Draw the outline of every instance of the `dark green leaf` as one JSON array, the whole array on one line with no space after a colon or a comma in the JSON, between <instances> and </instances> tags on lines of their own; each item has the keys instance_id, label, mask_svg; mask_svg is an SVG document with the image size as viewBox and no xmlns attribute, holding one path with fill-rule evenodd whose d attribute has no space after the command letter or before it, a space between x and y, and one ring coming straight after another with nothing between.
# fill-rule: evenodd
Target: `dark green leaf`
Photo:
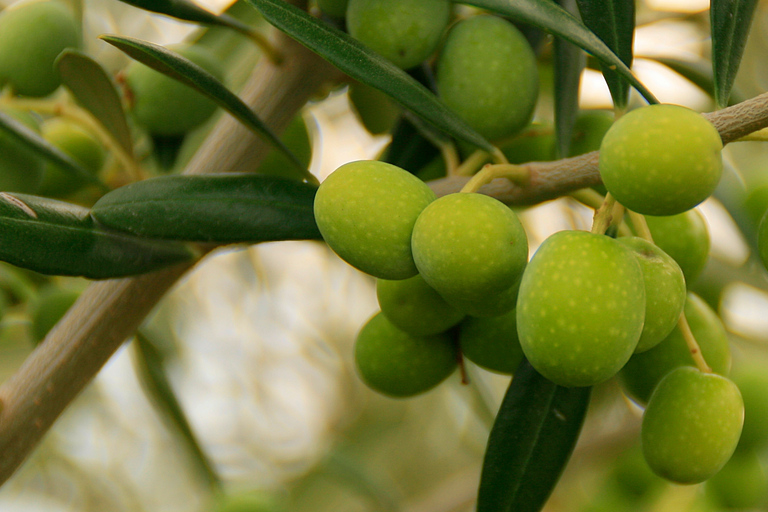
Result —
<instances>
[{"instance_id":1,"label":"dark green leaf","mask_svg":"<svg viewBox=\"0 0 768 512\"><path fill-rule=\"evenodd\" d=\"M96 118L121 146L128 155L133 155L133 145L130 130L127 123L119 94L106 71L94 60L78 50L67 49L60 54L56 61L56 65L64 84L72 93L78 102Z\"/></svg>"},{"instance_id":2,"label":"dark green leaf","mask_svg":"<svg viewBox=\"0 0 768 512\"><path fill-rule=\"evenodd\" d=\"M649 103L658 103L658 101L632 73L627 66L603 41L572 15L567 12L551 1L533 0L463 0L460 2L483 8L535 26L561 37L590 53L603 63L623 77L644 96Z\"/></svg>"},{"instance_id":3,"label":"dark green leaf","mask_svg":"<svg viewBox=\"0 0 768 512\"><path fill-rule=\"evenodd\" d=\"M653 59L668 67L693 83L714 98L714 79L712 66L709 62L695 61L688 61L677 59L662 57L657 57ZM729 96L728 104L731 105L744 101L748 98L734 85Z\"/></svg>"},{"instance_id":4,"label":"dark green leaf","mask_svg":"<svg viewBox=\"0 0 768 512\"><path fill-rule=\"evenodd\" d=\"M568 460L578 437L588 405L591 388L566 388L556 385L536 372L527 362L523 362L516 372L502 404L489 437L481 478L477 507L477 512L535 512L541 509L549 496Z\"/></svg>"},{"instance_id":5,"label":"dark green leaf","mask_svg":"<svg viewBox=\"0 0 768 512\"><path fill-rule=\"evenodd\" d=\"M194 258L194 254L184 245L172 242L148 241L125 234L103 230L94 222L88 209L60 201L21 194L0 193L0 260L44 274L81 276L94 279L120 277L145 273Z\"/></svg>"},{"instance_id":6,"label":"dark green leaf","mask_svg":"<svg viewBox=\"0 0 768 512\"><path fill-rule=\"evenodd\" d=\"M436 156L440 154L439 149L422 135L409 119L401 117L393 131L391 141L383 155L381 160L409 171L415 173L430 162Z\"/></svg>"},{"instance_id":7,"label":"dark green leaf","mask_svg":"<svg viewBox=\"0 0 768 512\"><path fill-rule=\"evenodd\" d=\"M94 184L105 190L109 189L100 180L70 156L48 142L39 134L7 114L0 112L0 131L5 131L12 137L44 158L50 161L60 167L65 171L84 180L88 183Z\"/></svg>"},{"instance_id":8,"label":"dark green leaf","mask_svg":"<svg viewBox=\"0 0 768 512\"><path fill-rule=\"evenodd\" d=\"M556 132L557 150L560 158L568 156L572 137L573 128L579 109L579 93L581 74L586 64L586 56L580 48L558 37L554 42L554 74L555 126ZM560 0L561 5L571 13L575 9L574 0Z\"/></svg>"},{"instance_id":9,"label":"dark green leaf","mask_svg":"<svg viewBox=\"0 0 768 512\"><path fill-rule=\"evenodd\" d=\"M715 100L719 107L726 106L741 60L749 32L754 11L758 0L710 0L710 13Z\"/></svg>"},{"instance_id":10,"label":"dark green leaf","mask_svg":"<svg viewBox=\"0 0 768 512\"><path fill-rule=\"evenodd\" d=\"M105 226L144 237L218 243L256 242L321 238L314 219L313 206L316 187L292 180L270 176L250 174L217 174L192 176L163 176L130 184L105 195L93 206L92 215Z\"/></svg>"},{"instance_id":11,"label":"dark green leaf","mask_svg":"<svg viewBox=\"0 0 768 512\"><path fill-rule=\"evenodd\" d=\"M262 121L239 98L212 75L186 58L159 45L145 41L121 36L105 36L101 38L142 63L196 90L209 97L255 133L265 139L284 154L309 179L314 179L296 157Z\"/></svg>"},{"instance_id":12,"label":"dark green leaf","mask_svg":"<svg viewBox=\"0 0 768 512\"><path fill-rule=\"evenodd\" d=\"M135 339L135 344L137 355L136 361L138 368L139 379L148 396L158 412L165 419L178 431L187 446L192 457L199 469L201 474L214 490L220 490L221 481L213 466L200 445L168 380L166 373L164 357L154 344L142 331L137 331Z\"/></svg>"},{"instance_id":13,"label":"dark green leaf","mask_svg":"<svg viewBox=\"0 0 768 512\"><path fill-rule=\"evenodd\" d=\"M494 147L436 98L434 94L412 77L383 57L372 51L347 34L313 17L282 0L247 0L256 7L269 22L350 76L366 84L381 90L397 101L403 106L450 135L491 152Z\"/></svg>"},{"instance_id":14,"label":"dark green leaf","mask_svg":"<svg viewBox=\"0 0 768 512\"><path fill-rule=\"evenodd\" d=\"M627 66L631 66L633 57L633 39L635 27L635 2L624 0L577 0L583 23L609 47ZM629 97L629 85L624 78L604 64L601 64L601 68L615 105L620 110L625 110Z\"/></svg>"},{"instance_id":15,"label":"dark green leaf","mask_svg":"<svg viewBox=\"0 0 768 512\"><path fill-rule=\"evenodd\" d=\"M251 27L237 19L225 14L217 15L206 10L190 1L184 0L119 0L125 3L152 12L162 14L186 21L211 25L215 25L227 27L249 36L251 35L252 31Z\"/></svg>"}]
</instances>

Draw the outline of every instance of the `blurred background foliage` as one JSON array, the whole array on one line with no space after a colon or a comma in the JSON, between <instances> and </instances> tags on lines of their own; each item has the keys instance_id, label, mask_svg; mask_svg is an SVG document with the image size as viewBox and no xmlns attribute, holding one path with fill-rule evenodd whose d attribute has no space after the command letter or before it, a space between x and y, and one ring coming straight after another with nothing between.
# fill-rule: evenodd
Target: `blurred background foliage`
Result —
<instances>
[{"instance_id":1,"label":"blurred background foliage","mask_svg":"<svg viewBox=\"0 0 768 512\"><path fill-rule=\"evenodd\" d=\"M166 297L141 330L155 349L199 447L197 452L152 401L141 382L135 342L127 343L83 394L67 410L31 458L0 491L0 511L63 511L200 512L214 510L221 495L242 495L266 504L260 510L360 512L467 512L473 510L485 441L508 380L467 363L470 385L463 385L458 374L425 396L397 401L372 393L356 378L351 349L357 330L377 309L373 280L340 261L322 243L286 242L219 251L209 256ZM756 222L768 204L768 149L763 142L731 144L724 153L728 171L715 197L700 207L709 225L712 242L710 261L694 288L719 310L733 340L736 367L745 359L762 361L768 351L768 279L751 255ZM614 379L596 388L587 422L574 455L545 511L713 511L728 508L712 485L675 486L652 476L639 456L638 442L640 410L624 397ZM656 60L663 57L706 66L710 55L706 0L638 0L634 67L639 77L660 100L708 112L715 106L707 93ZM351 110L345 86L325 92L301 112L312 139L311 171L321 179L345 161L375 157L388 142L388 136L368 134ZM80 279L43 277L0 264L0 287L7 312L0 324L0 380L6 379L32 349L37 336L32 326L43 297L54 292L73 298L87 283ZM169 45L197 35L197 27L144 12L114 0L82 0L85 50L114 74L129 62L121 53L95 37L113 32ZM759 4L737 83L739 94L746 98L768 90L768 1ZM566 198L522 211L532 250L549 234L562 228L588 228L592 212ZM253 47L216 34L216 28L205 36L228 67L226 81L235 91L259 57ZM611 108L610 95L599 72L587 68L582 77L581 107ZM186 139L174 166L181 168L213 124L214 118ZM552 120L552 94L545 78L536 120ZM546 36L539 53L543 78L548 76L552 39ZM750 478L754 492L768 495L768 481ZM227 0L200 2L216 12L226 8ZM757 463L764 478L768 454L762 453ZM137 154L148 153L148 141L138 141Z\"/></svg>"}]
</instances>

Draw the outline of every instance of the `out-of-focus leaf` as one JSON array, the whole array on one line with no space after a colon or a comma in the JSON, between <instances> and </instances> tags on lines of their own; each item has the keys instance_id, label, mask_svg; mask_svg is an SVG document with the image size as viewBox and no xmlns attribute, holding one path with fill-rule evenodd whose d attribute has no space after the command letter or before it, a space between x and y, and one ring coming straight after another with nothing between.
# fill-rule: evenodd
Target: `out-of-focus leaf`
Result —
<instances>
[{"instance_id":1,"label":"out-of-focus leaf","mask_svg":"<svg viewBox=\"0 0 768 512\"><path fill-rule=\"evenodd\" d=\"M671 58L661 57L655 57L654 60L668 67L693 83L714 98L714 79L712 66L709 62L695 61L689 61ZM732 105L746 100L748 98L734 85L731 90L728 101L728 105Z\"/></svg>"},{"instance_id":2,"label":"out-of-focus leaf","mask_svg":"<svg viewBox=\"0 0 768 512\"><path fill-rule=\"evenodd\" d=\"M640 92L649 103L659 103L653 95L634 75L627 66L603 41L576 18L551 1L533 0L462 0L463 3L486 9L538 27L559 36L576 45L593 55L610 69L614 70Z\"/></svg>"},{"instance_id":3,"label":"out-of-focus leaf","mask_svg":"<svg viewBox=\"0 0 768 512\"><path fill-rule=\"evenodd\" d=\"M559 478L571 454L579 434L588 405L591 388L567 388L559 386L546 379L533 369L527 361L523 362L516 372L503 401L489 437L482 472L477 507L477 512L537 512L542 508Z\"/></svg>"},{"instance_id":4,"label":"out-of-focus leaf","mask_svg":"<svg viewBox=\"0 0 768 512\"><path fill-rule=\"evenodd\" d=\"M215 25L227 27L249 36L252 36L252 28L248 25L233 17L226 14L217 15L187 0L120 0L121 2L152 12L162 14L186 21L211 25Z\"/></svg>"},{"instance_id":5,"label":"out-of-focus leaf","mask_svg":"<svg viewBox=\"0 0 768 512\"><path fill-rule=\"evenodd\" d=\"M757 0L710 0L710 13L712 48L712 57L714 81L714 96L718 106L723 107L727 105L729 96L740 64L750 27Z\"/></svg>"},{"instance_id":6,"label":"out-of-focus leaf","mask_svg":"<svg viewBox=\"0 0 768 512\"><path fill-rule=\"evenodd\" d=\"M0 112L0 130L7 132L12 137L35 152L39 155L55 164L72 175L84 180L88 183L94 184L105 190L109 190L107 186L70 156L48 142L39 134L7 114Z\"/></svg>"},{"instance_id":7,"label":"out-of-focus leaf","mask_svg":"<svg viewBox=\"0 0 768 512\"><path fill-rule=\"evenodd\" d=\"M635 2L624 0L577 0L582 22L609 47L628 67L632 65L633 53L633 39L635 27ZM629 83L609 66L601 63L601 68L615 105L620 110L625 110L629 96Z\"/></svg>"},{"instance_id":8,"label":"out-of-focus leaf","mask_svg":"<svg viewBox=\"0 0 768 512\"><path fill-rule=\"evenodd\" d=\"M78 50L67 49L60 54L56 61L56 65L64 84L72 93L78 102L96 118L121 146L128 155L133 155L133 145L131 135L119 95L107 72L94 60Z\"/></svg>"},{"instance_id":9,"label":"out-of-focus leaf","mask_svg":"<svg viewBox=\"0 0 768 512\"><path fill-rule=\"evenodd\" d=\"M207 96L259 136L265 139L276 148L285 154L288 159L309 179L314 179L296 157L264 123L250 110L246 104L218 80L204 69L178 54L156 44L128 37L103 35L101 38L135 59L163 74L188 86Z\"/></svg>"},{"instance_id":10,"label":"out-of-focus leaf","mask_svg":"<svg viewBox=\"0 0 768 512\"><path fill-rule=\"evenodd\" d=\"M383 57L372 51L347 34L315 18L282 0L247 0L256 7L269 22L350 76L366 84L381 90L405 107L451 136L492 152L493 148L489 142L469 126L441 102L437 98L434 94L412 77Z\"/></svg>"},{"instance_id":11,"label":"out-of-focus leaf","mask_svg":"<svg viewBox=\"0 0 768 512\"><path fill-rule=\"evenodd\" d=\"M579 109L579 91L581 74L586 64L586 56L580 48L558 37L554 42L554 90L556 145L560 159L568 155L571 141L573 128ZM561 6L569 12L574 12L576 7L574 0L558 0Z\"/></svg>"},{"instance_id":12,"label":"out-of-focus leaf","mask_svg":"<svg viewBox=\"0 0 768 512\"><path fill-rule=\"evenodd\" d=\"M194 253L182 243L146 240L123 233L107 231L99 227L93 220L88 209L61 201L21 194L0 193L0 260L44 274L80 276L95 279L113 278L146 273L174 264L190 260L194 257Z\"/></svg>"},{"instance_id":13,"label":"out-of-focus leaf","mask_svg":"<svg viewBox=\"0 0 768 512\"><path fill-rule=\"evenodd\" d=\"M262 242L267 241L317 239L321 238L314 219L313 207L316 187L293 180L271 176L250 174L216 174L191 176L163 176L129 184L103 196L92 208L92 216L107 227L144 237L216 243Z\"/></svg>"},{"instance_id":14,"label":"out-of-focus leaf","mask_svg":"<svg viewBox=\"0 0 768 512\"><path fill-rule=\"evenodd\" d=\"M176 428L187 446L192 457L199 469L200 473L214 491L220 490L221 480L197 439L167 377L166 373L164 357L151 340L141 331L137 331L135 338L135 344L137 356L136 360L140 381L148 396L160 415Z\"/></svg>"}]
</instances>

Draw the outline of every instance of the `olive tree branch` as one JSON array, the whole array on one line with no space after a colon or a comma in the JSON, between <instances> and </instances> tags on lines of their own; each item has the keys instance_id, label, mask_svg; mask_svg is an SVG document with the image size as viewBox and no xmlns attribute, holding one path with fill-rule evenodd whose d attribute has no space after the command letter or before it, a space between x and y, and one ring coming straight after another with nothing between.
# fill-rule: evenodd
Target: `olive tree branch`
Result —
<instances>
[{"instance_id":1,"label":"olive tree branch","mask_svg":"<svg viewBox=\"0 0 768 512\"><path fill-rule=\"evenodd\" d=\"M519 166L528 171L529 179L525 185L515 184L505 179L497 179L479 189L479 192L495 197L506 204L525 205L535 204L560 197L580 189L601 183L598 167L599 152L596 151L575 157L549 162L533 162ZM768 127L768 92L733 106L703 115L713 124L720 134L724 144L730 143L758 130ZM459 192L470 179L466 176L455 175L428 183L438 196Z\"/></svg>"},{"instance_id":2,"label":"olive tree branch","mask_svg":"<svg viewBox=\"0 0 768 512\"><path fill-rule=\"evenodd\" d=\"M97 282L90 285L66 315L31 354L13 376L0 386L0 483L5 482L23 462L63 410L93 378L112 355L136 330L148 314L171 287L193 264L186 264L138 277ZM270 128L278 132L285 128L290 120L322 84L338 75L338 71L304 48L286 37L277 35L275 44L286 57L279 66L263 58L241 94L242 98ZM253 171L269 147L231 117L224 115L185 170L186 174Z\"/></svg>"},{"instance_id":3,"label":"olive tree branch","mask_svg":"<svg viewBox=\"0 0 768 512\"><path fill-rule=\"evenodd\" d=\"M124 341L130 337L161 298L193 264L187 264L138 277L93 283L64 317L10 379L0 386L0 483L5 482L24 461L63 410L93 378ZM286 56L281 65L275 65L264 58L241 95L270 128L280 132L323 82L339 74L329 64L291 40L281 36L275 44ZM506 179L493 181L480 190L508 203L530 204L561 196L575 190L599 183L598 152L552 162L535 162L522 166L531 176L524 186L516 186ZM233 119L224 117L184 171L188 174L252 171L268 147ZM768 125L768 93L740 104L706 115L717 127L725 144ZM470 178L455 176L431 183L439 195L459 191Z\"/></svg>"}]
</instances>

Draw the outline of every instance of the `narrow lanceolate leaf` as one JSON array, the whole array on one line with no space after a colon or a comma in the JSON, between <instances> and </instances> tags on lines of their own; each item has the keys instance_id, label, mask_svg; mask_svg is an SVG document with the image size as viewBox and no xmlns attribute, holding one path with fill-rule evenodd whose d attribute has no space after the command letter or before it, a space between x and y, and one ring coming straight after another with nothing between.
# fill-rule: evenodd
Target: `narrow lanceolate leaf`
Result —
<instances>
[{"instance_id":1,"label":"narrow lanceolate leaf","mask_svg":"<svg viewBox=\"0 0 768 512\"><path fill-rule=\"evenodd\" d=\"M726 106L740 64L750 27L757 0L710 0L710 14L715 97L716 102L720 108Z\"/></svg>"},{"instance_id":2,"label":"narrow lanceolate leaf","mask_svg":"<svg viewBox=\"0 0 768 512\"><path fill-rule=\"evenodd\" d=\"M203 24L224 26L245 34L250 34L252 28L237 19L226 15L217 15L203 8L192 2L185 0L119 0L122 2L152 12L162 14L186 21Z\"/></svg>"},{"instance_id":3,"label":"narrow lanceolate leaf","mask_svg":"<svg viewBox=\"0 0 768 512\"><path fill-rule=\"evenodd\" d=\"M128 155L133 155L133 145L130 130L127 123L119 94L109 76L99 63L83 53L76 50L68 49L61 53L56 61L57 68L64 84L72 93L78 102L96 118L120 145Z\"/></svg>"},{"instance_id":4,"label":"narrow lanceolate leaf","mask_svg":"<svg viewBox=\"0 0 768 512\"><path fill-rule=\"evenodd\" d=\"M296 157L247 105L216 78L199 66L178 54L156 44L128 37L103 35L99 37L133 58L154 69L190 87L207 96L259 136L264 138L287 157L305 176L310 177L309 172Z\"/></svg>"},{"instance_id":5,"label":"narrow lanceolate leaf","mask_svg":"<svg viewBox=\"0 0 768 512\"><path fill-rule=\"evenodd\" d=\"M714 82L713 69L711 64L707 62L697 61L692 61L663 57L655 57L654 60L668 67L690 81L712 97L714 98ZM728 101L728 105L733 105L739 103L748 99L739 89L735 84L731 90Z\"/></svg>"},{"instance_id":6,"label":"narrow lanceolate leaf","mask_svg":"<svg viewBox=\"0 0 768 512\"><path fill-rule=\"evenodd\" d=\"M102 182L78 162L62 151L44 139L41 135L5 113L0 112L0 131L4 131L12 137L38 154L60 167L65 171L84 180L88 183L94 184L105 190L109 189Z\"/></svg>"},{"instance_id":7,"label":"narrow lanceolate leaf","mask_svg":"<svg viewBox=\"0 0 768 512\"><path fill-rule=\"evenodd\" d=\"M503 401L490 435L483 465L476 512L536 512L541 510L558 480L571 454L577 440L589 402L590 388L566 388L558 386L537 373L525 360L516 373Z\"/></svg>"},{"instance_id":8,"label":"narrow lanceolate leaf","mask_svg":"<svg viewBox=\"0 0 768 512\"><path fill-rule=\"evenodd\" d=\"M105 195L92 207L92 216L105 226L143 237L217 243L261 242L268 241L314 239L321 238L314 219L313 206L316 187L292 180L270 176L250 174L217 174L192 176L163 176L130 184Z\"/></svg>"},{"instance_id":9,"label":"narrow lanceolate leaf","mask_svg":"<svg viewBox=\"0 0 768 512\"><path fill-rule=\"evenodd\" d=\"M554 89L555 111L556 146L560 158L568 157L572 135L573 127L577 117L579 108L579 94L581 74L586 64L586 56L580 48L558 37L554 42ZM576 10L575 0L558 0L559 4L569 12Z\"/></svg>"},{"instance_id":10,"label":"narrow lanceolate leaf","mask_svg":"<svg viewBox=\"0 0 768 512\"><path fill-rule=\"evenodd\" d=\"M486 9L538 27L564 39L582 48L625 79L642 94L649 103L659 103L653 95L634 75L623 61L596 35L581 22L553 2L538 0L463 0L460 2Z\"/></svg>"},{"instance_id":11,"label":"narrow lanceolate leaf","mask_svg":"<svg viewBox=\"0 0 768 512\"><path fill-rule=\"evenodd\" d=\"M434 94L412 77L383 57L374 52L347 34L313 17L283 0L247 0L260 11L267 21L325 59L343 72L359 81L383 91L405 107L451 136L492 152L493 148L488 141L469 126L441 102L437 98Z\"/></svg>"},{"instance_id":12,"label":"narrow lanceolate leaf","mask_svg":"<svg viewBox=\"0 0 768 512\"><path fill-rule=\"evenodd\" d=\"M167 377L165 360L160 350L153 344L151 339L140 331L136 333L135 344L137 355L136 359L140 381L152 403L156 406L158 413L176 429L187 446L193 460L199 469L201 475L215 491L219 491L221 486L221 480L194 433L186 416Z\"/></svg>"},{"instance_id":13,"label":"narrow lanceolate leaf","mask_svg":"<svg viewBox=\"0 0 768 512\"><path fill-rule=\"evenodd\" d=\"M628 67L632 65L633 53L633 39L635 27L635 2L624 0L577 0L583 23L609 47ZM609 66L601 62L601 68L615 105L620 110L625 110L629 97L629 83Z\"/></svg>"},{"instance_id":14,"label":"narrow lanceolate leaf","mask_svg":"<svg viewBox=\"0 0 768 512\"><path fill-rule=\"evenodd\" d=\"M174 264L193 259L194 255L185 245L173 242L149 241L123 233L118 233L102 229L93 220L88 209L60 201L21 194L0 193L0 260L45 274L81 276L94 279L114 278L146 273Z\"/></svg>"}]
</instances>

